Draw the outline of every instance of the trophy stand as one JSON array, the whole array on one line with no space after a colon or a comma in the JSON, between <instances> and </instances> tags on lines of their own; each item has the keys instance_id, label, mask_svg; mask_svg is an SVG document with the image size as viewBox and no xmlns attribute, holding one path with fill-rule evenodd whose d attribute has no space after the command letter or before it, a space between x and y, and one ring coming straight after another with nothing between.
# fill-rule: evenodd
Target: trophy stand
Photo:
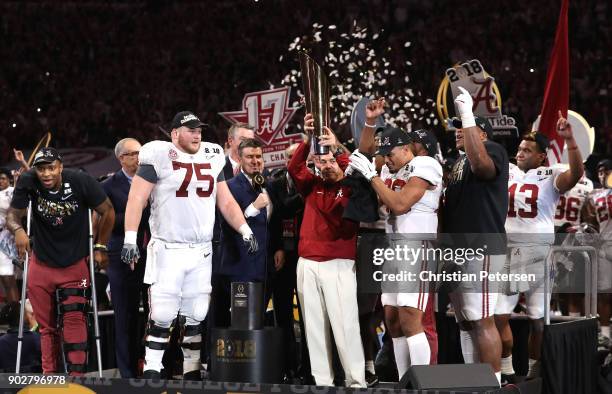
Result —
<instances>
[{"instance_id":1,"label":"trophy stand","mask_svg":"<svg viewBox=\"0 0 612 394\"><path fill-rule=\"evenodd\" d=\"M214 328L211 333L213 337L213 347L211 351L211 380L216 381L254 383L280 383L282 379L284 357L283 346L283 334L282 329L275 327L264 327L264 300L263 283L245 282L231 282L231 326L227 328Z\"/></svg>"}]
</instances>

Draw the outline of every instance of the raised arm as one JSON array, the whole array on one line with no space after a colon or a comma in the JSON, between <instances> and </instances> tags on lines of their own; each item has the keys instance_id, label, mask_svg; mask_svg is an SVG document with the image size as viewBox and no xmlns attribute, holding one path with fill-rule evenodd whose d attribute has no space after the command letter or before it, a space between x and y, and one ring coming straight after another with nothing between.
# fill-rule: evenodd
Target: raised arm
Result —
<instances>
[{"instance_id":1,"label":"raised arm","mask_svg":"<svg viewBox=\"0 0 612 394\"><path fill-rule=\"evenodd\" d=\"M491 180L497 175L497 171L493 161L489 155L480 136L481 129L476 126L474 115L472 111L473 104L473 100L470 94L462 87L458 87L461 92L455 100L460 117L461 117L465 152L472 171L477 178L485 180Z\"/></svg>"},{"instance_id":2,"label":"raised arm","mask_svg":"<svg viewBox=\"0 0 612 394\"><path fill-rule=\"evenodd\" d=\"M556 186L559 192L562 194L573 188L584 174L584 169L581 154L574 139L571 124L562 115L561 111L559 111L559 118L557 122L557 132L565 141L567 149L569 164L569 170L568 170L558 175L556 179Z\"/></svg>"},{"instance_id":3,"label":"raised arm","mask_svg":"<svg viewBox=\"0 0 612 394\"><path fill-rule=\"evenodd\" d=\"M376 118L384 113L385 98L378 98L380 99L373 100L368 103L366 107L366 120L361 133L358 150L363 153L373 154L376 150L375 141Z\"/></svg>"}]
</instances>

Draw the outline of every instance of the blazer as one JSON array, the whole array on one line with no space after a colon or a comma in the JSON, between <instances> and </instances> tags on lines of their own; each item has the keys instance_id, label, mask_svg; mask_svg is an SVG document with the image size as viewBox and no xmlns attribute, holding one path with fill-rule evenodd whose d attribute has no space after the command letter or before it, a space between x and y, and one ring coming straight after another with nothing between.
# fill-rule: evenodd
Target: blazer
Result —
<instances>
[{"instance_id":1,"label":"blazer","mask_svg":"<svg viewBox=\"0 0 612 394\"><path fill-rule=\"evenodd\" d=\"M130 183L124 172L120 169L111 176L102 182L102 186L113 206L115 211L115 220L110 240L107 245L109 253L109 257L112 258L120 255L123 246L124 234L125 213L130 187ZM150 238L149 220L150 212L150 208L148 205L143 211L138 231L137 243L141 252L141 257L146 251L146 244Z\"/></svg>"},{"instance_id":2,"label":"blazer","mask_svg":"<svg viewBox=\"0 0 612 394\"><path fill-rule=\"evenodd\" d=\"M259 247L257 252L251 256L248 252L241 235L237 232L224 220L222 221L220 246L221 252L221 262L218 273L229 276L234 280L249 281L263 281L273 268L271 264L273 252L279 249L281 244L281 237L280 222L276 215L272 215L270 221L267 220L267 207L262 209L257 216L246 218L247 223L256 237ZM240 173L226 182L228 187L243 212L251 203L255 201L259 193L252 187L244 173ZM265 183L266 190L269 184ZM274 249L270 254L269 249Z\"/></svg>"}]
</instances>

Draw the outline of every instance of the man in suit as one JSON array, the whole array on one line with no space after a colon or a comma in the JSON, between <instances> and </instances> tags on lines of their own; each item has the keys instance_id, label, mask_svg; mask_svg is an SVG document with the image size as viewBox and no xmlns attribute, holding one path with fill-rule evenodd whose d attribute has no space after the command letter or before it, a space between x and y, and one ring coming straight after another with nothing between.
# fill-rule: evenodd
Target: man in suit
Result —
<instances>
[{"instance_id":1,"label":"man in suit","mask_svg":"<svg viewBox=\"0 0 612 394\"><path fill-rule=\"evenodd\" d=\"M113 205L116 213L115 222L110 240L107 246L109 258L108 274L115 320L115 348L117 365L123 379L136 377L138 360L143 353L141 343L139 339L138 311L141 298L145 309L145 316L148 316L147 286L143 284L144 271L146 258L146 246L150 233L148 228L149 208L145 208L138 232L137 243L140 250L140 258L136 264L128 265L121 261L121 254L124 238L124 216L132 179L138 169L138 156L141 146L139 142L132 138L126 138L119 141L115 147L115 154L121 165L121 169L105 180L102 184L103 188Z\"/></svg>"},{"instance_id":2,"label":"man in suit","mask_svg":"<svg viewBox=\"0 0 612 394\"><path fill-rule=\"evenodd\" d=\"M283 328L284 338L283 345L285 352L284 372L289 382L310 383L310 369L303 325L301 330L302 334L301 348L298 352L293 326L293 302L294 292L297 287L297 282L296 272L298 256L297 256L299 233L304 207L304 201L302 197L297 191L294 183L285 167L275 170L267 190L274 208L273 215L279 218L281 223L282 243L281 258L284 262L281 268L275 272L273 291L275 313L279 327ZM299 144L295 143L285 150L285 164L288 164ZM300 325L304 322L300 316ZM296 378L302 378L302 381L294 380ZM297 359L299 353L302 360Z\"/></svg>"},{"instance_id":3,"label":"man in suit","mask_svg":"<svg viewBox=\"0 0 612 394\"><path fill-rule=\"evenodd\" d=\"M270 293L270 287L267 280L272 271L280 269L284 261L282 254L282 248L279 219L272 214L273 207L267 190L269 183L257 184L257 176L263 172L263 161L262 144L254 139L245 139L239 144L240 172L227 182L229 189L244 213L247 223L252 230L260 247L258 252L250 255L238 239L239 234L223 222L222 227L220 251L221 261L219 269L219 285L215 289L213 295L218 307L218 317L217 326L227 326L230 322L229 307L231 282L240 281L263 282L267 285L266 296Z\"/></svg>"}]
</instances>

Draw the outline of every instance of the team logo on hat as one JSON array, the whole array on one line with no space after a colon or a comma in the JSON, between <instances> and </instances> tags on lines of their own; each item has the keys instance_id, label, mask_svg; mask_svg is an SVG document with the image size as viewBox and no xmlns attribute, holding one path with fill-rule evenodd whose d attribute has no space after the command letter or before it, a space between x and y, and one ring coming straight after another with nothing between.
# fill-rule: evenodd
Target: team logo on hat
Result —
<instances>
[{"instance_id":1,"label":"team logo on hat","mask_svg":"<svg viewBox=\"0 0 612 394\"><path fill-rule=\"evenodd\" d=\"M389 146L391 144L390 141L389 137L385 137L383 141L381 142L381 146Z\"/></svg>"},{"instance_id":2,"label":"team logo on hat","mask_svg":"<svg viewBox=\"0 0 612 394\"><path fill-rule=\"evenodd\" d=\"M187 116L186 114L180 122L182 124L183 124L190 121L194 120L200 122L199 118L192 114L188 114Z\"/></svg>"}]
</instances>

